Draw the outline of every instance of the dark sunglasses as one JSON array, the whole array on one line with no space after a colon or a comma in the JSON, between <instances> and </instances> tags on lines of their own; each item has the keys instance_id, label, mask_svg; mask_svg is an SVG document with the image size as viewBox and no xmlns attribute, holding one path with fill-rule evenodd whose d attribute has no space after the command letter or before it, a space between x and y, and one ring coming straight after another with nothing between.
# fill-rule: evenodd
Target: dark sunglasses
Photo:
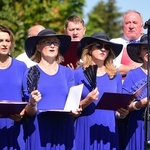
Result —
<instances>
[{"instance_id":1,"label":"dark sunglasses","mask_svg":"<svg viewBox=\"0 0 150 150\"><path fill-rule=\"evenodd\" d=\"M59 46L60 44L60 42L58 41L53 40L55 41L53 41L47 40L43 40L39 42L42 44L48 45L52 45L53 44L55 46Z\"/></svg>"},{"instance_id":2,"label":"dark sunglasses","mask_svg":"<svg viewBox=\"0 0 150 150\"><path fill-rule=\"evenodd\" d=\"M99 43L95 43L95 46L99 49L105 48L103 49L107 50L111 50L112 49L111 45L107 44L104 44L100 42Z\"/></svg>"}]
</instances>

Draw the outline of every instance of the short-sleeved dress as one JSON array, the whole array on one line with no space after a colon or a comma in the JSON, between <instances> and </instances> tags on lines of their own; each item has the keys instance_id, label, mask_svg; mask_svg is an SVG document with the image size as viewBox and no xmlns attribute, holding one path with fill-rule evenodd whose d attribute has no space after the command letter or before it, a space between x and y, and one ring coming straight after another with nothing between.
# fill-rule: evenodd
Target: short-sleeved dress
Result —
<instances>
[{"instance_id":1,"label":"short-sleeved dress","mask_svg":"<svg viewBox=\"0 0 150 150\"><path fill-rule=\"evenodd\" d=\"M12 57L12 62L10 66L6 69L0 69L0 100L16 101L18 102L23 100L22 94L23 94L22 90L23 88L23 84L22 84L24 73L27 68L25 64L13 58ZM0 149L3 150L24 150L25 148L25 144L23 138L23 118L20 122L16 122L11 119L7 118L0 118Z\"/></svg>"},{"instance_id":2,"label":"short-sleeved dress","mask_svg":"<svg viewBox=\"0 0 150 150\"><path fill-rule=\"evenodd\" d=\"M129 117L127 126L127 130L126 145L126 150L144 150L145 139L144 134L144 121L143 117L145 110L145 108L143 108L139 110L132 111L129 113ZM137 90L143 85L146 83L147 83L147 76L141 68L142 67L138 67L140 68L134 69L128 72L127 76L123 84L123 92L126 93L133 93ZM145 88L139 95L136 100L138 100L138 101L146 97L147 97L147 89L145 86Z\"/></svg>"},{"instance_id":3,"label":"short-sleeved dress","mask_svg":"<svg viewBox=\"0 0 150 150\"><path fill-rule=\"evenodd\" d=\"M99 98L98 100L93 102L83 110L82 114L75 120L75 145L77 150L117 150L119 147L118 137L118 133L115 120L115 112L116 111L95 109L95 107L99 101L101 97L104 92L121 92L122 86L122 82L121 75L117 73L116 75L113 79L109 79L107 72L106 74L105 74L101 76L97 76L97 85L99 92ZM75 81L77 85L83 83L84 83L83 93L82 94L82 98L80 99L84 99L91 90L91 88L88 82L83 73L83 67L76 69L74 72L75 77Z\"/></svg>"},{"instance_id":4,"label":"short-sleeved dress","mask_svg":"<svg viewBox=\"0 0 150 150\"><path fill-rule=\"evenodd\" d=\"M62 110L64 107L69 90L74 84L74 78L73 73L71 69L64 66L60 65L57 73L53 75L49 75L44 72L41 69L37 64L36 66L40 72L40 76L38 84L38 89L41 93L42 97L43 98L39 101L37 106L38 110L35 116L31 117L28 117L27 123L25 129L25 131L26 149L31 150L35 149L38 150L71 150L73 147L74 133L74 129L72 116L68 113L54 112L44 112L40 113L39 110L44 110L57 109ZM26 78L24 81L24 91L27 96L28 94L26 84Z\"/></svg>"}]
</instances>

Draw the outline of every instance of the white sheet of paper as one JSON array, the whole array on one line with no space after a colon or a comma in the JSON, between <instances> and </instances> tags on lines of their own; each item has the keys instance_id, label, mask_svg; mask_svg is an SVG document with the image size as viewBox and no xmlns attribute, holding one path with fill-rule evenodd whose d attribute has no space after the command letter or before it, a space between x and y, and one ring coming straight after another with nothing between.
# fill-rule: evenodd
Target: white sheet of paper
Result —
<instances>
[{"instance_id":1,"label":"white sheet of paper","mask_svg":"<svg viewBox=\"0 0 150 150\"><path fill-rule=\"evenodd\" d=\"M80 101L83 88L83 84L79 84L81 85L77 85L70 88L69 93L67 97L67 99L63 110L52 109L46 110L37 110L40 112L49 112L47 111L52 112L62 112L66 113L66 112L70 113L72 111L70 110L75 110L79 108L79 105Z\"/></svg>"},{"instance_id":2,"label":"white sheet of paper","mask_svg":"<svg viewBox=\"0 0 150 150\"><path fill-rule=\"evenodd\" d=\"M75 86L71 87L68 95L64 109L66 111L75 110L80 107L79 106L80 101L83 88L83 84L82 84Z\"/></svg>"}]
</instances>

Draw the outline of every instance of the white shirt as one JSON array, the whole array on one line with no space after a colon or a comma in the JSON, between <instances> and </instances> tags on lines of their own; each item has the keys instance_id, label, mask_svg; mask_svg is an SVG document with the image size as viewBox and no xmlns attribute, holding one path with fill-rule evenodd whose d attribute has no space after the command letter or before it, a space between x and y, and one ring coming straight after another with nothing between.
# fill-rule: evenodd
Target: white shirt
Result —
<instances>
[{"instance_id":1,"label":"white shirt","mask_svg":"<svg viewBox=\"0 0 150 150\"><path fill-rule=\"evenodd\" d=\"M123 46L121 53L115 58L114 63L117 69L118 68L121 66L121 61L124 47L125 49L126 47L129 42L129 41L126 40L122 37L119 38L115 38L110 40L110 41L116 43L124 45Z\"/></svg>"},{"instance_id":2,"label":"white shirt","mask_svg":"<svg viewBox=\"0 0 150 150\"><path fill-rule=\"evenodd\" d=\"M123 51L129 43L130 42L123 37L119 37L121 38L115 38L110 40L110 41L116 43L124 45L123 46L121 53L114 59L114 65L117 67L115 68L119 68L121 66L121 62ZM137 40L136 40L137 42L140 38Z\"/></svg>"},{"instance_id":3,"label":"white shirt","mask_svg":"<svg viewBox=\"0 0 150 150\"><path fill-rule=\"evenodd\" d=\"M24 62L27 66L29 68L32 66L36 65L37 63L31 60L30 59L26 54L25 52L21 54L16 57L16 59Z\"/></svg>"}]
</instances>

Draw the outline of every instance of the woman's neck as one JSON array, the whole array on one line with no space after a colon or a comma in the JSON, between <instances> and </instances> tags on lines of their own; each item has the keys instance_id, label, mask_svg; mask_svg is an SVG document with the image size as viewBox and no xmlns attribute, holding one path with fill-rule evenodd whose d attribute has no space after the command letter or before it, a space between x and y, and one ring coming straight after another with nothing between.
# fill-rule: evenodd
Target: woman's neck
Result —
<instances>
[{"instance_id":1,"label":"woman's neck","mask_svg":"<svg viewBox=\"0 0 150 150\"><path fill-rule=\"evenodd\" d=\"M101 76L105 74L106 73L106 69L105 66L98 66L97 72L97 76Z\"/></svg>"},{"instance_id":2,"label":"woman's neck","mask_svg":"<svg viewBox=\"0 0 150 150\"><path fill-rule=\"evenodd\" d=\"M38 65L39 65L40 68L46 73L50 75L53 75L57 73L58 69L58 63L56 61L50 62L52 63L45 61L43 61L41 60Z\"/></svg>"},{"instance_id":3,"label":"woman's neck","mask_svg":"<svg viewBox=\"0 0 150 150\"><path fill-rule=\"evenodd\" d=\"M11 63L11 59L12 60L10 56L6 55L8 56L0 56L0 69L5 69L9 67Z\"/></svg>"},{"instance_id":4,"label":"woman's neck","mask_svg":"<svg viewBox=\"0 0 150 150\"><path fill-rule=\"evenodd\" d=\"M141 67L144 73L147 74L148 72L147 64L143 64Z\"/></svg>"}]
</instances>

